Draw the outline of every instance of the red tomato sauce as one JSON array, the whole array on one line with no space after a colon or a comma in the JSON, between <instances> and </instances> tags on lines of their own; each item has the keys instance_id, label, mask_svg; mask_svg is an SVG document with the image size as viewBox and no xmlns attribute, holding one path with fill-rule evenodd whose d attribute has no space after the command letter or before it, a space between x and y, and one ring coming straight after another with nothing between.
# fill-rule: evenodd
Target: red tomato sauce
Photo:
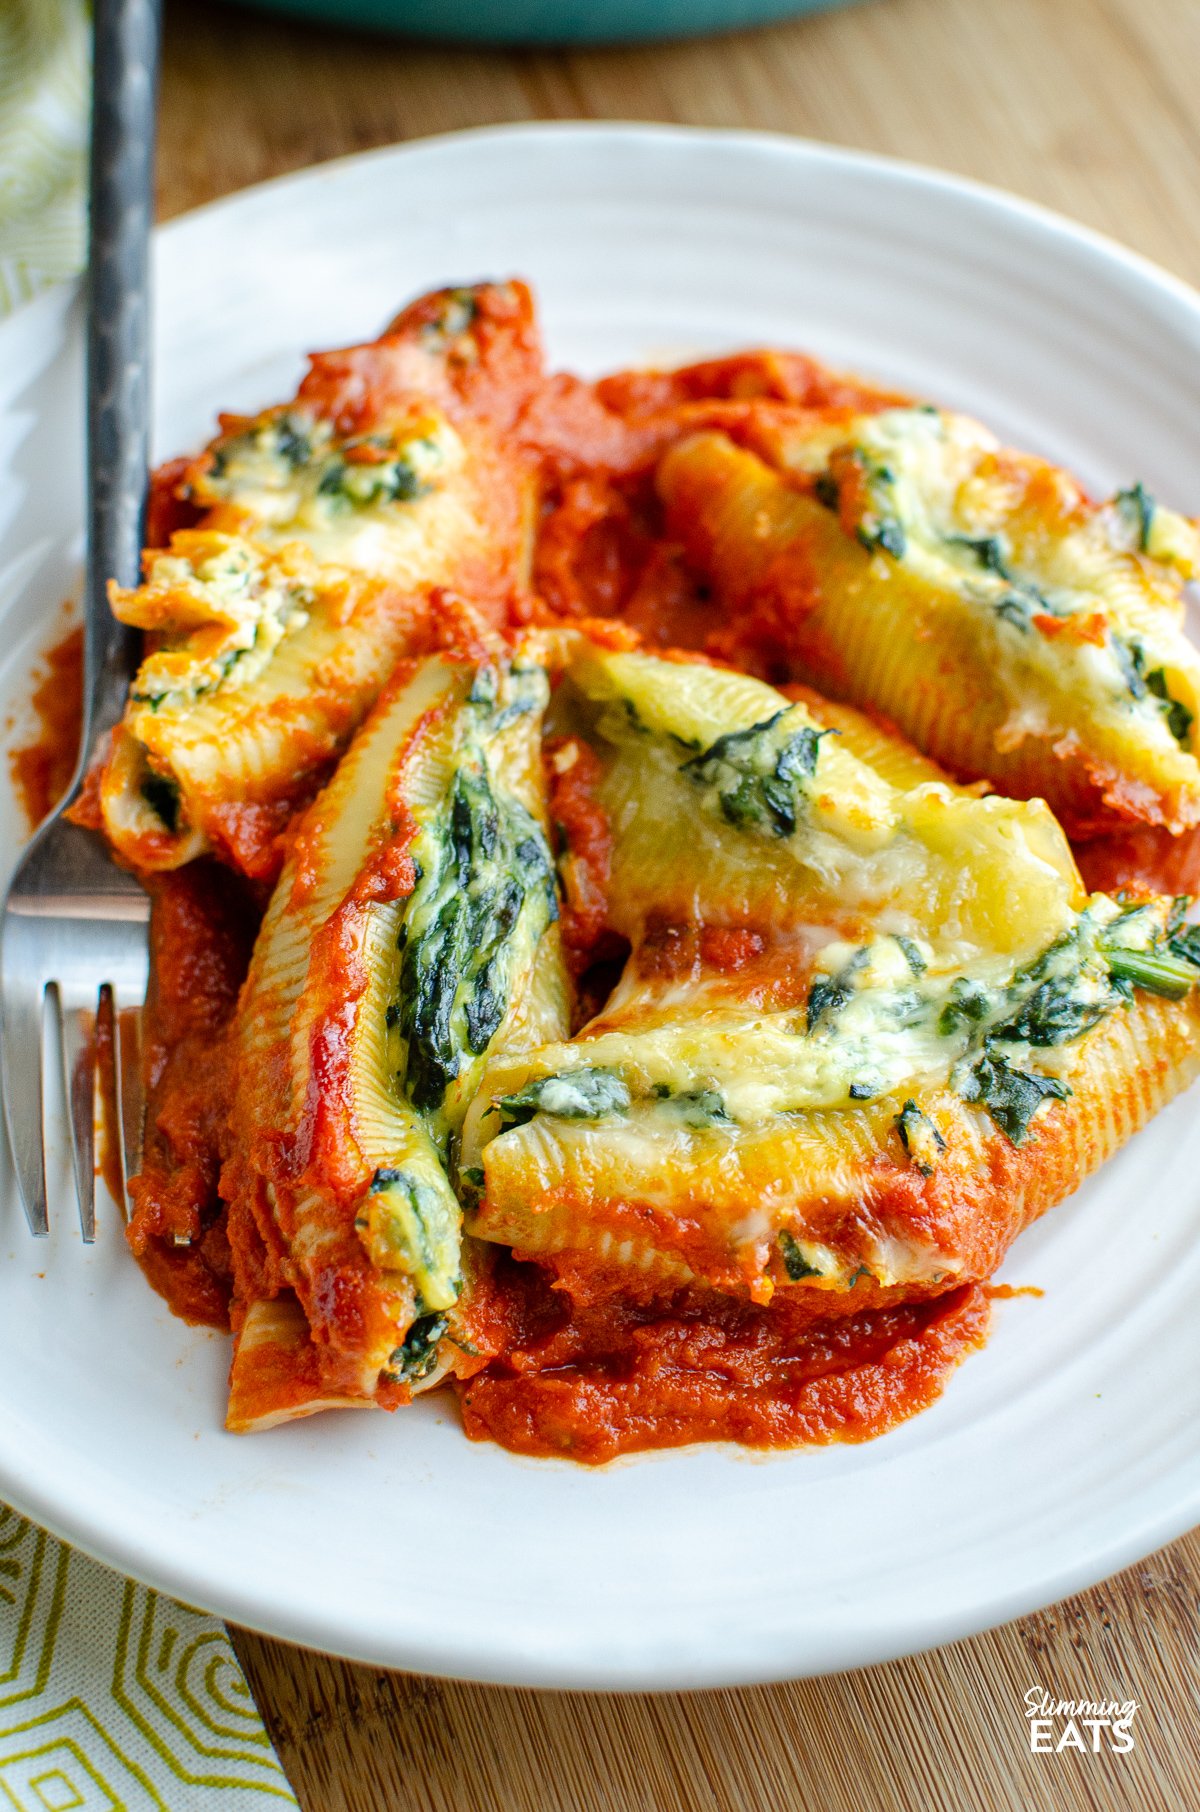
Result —
<instances>
[{"instance_id":1,"label":"red tomato sauce","mask_svg":"<svg viewBox=\"0 0 1200 1812\"><path fill-rule=\"evenodd\" d=\"M224 1206L218 1184L230 1084L225 1035L248 963L259 915L245 882L213 862L199 861L152 879L151 957L152 981L143 1024L147 1089L145 1147L142 1173L131 1181L132 1212L126 1234L131 1248L154 1288L189 1322L228 1326L231 1271Z\"/></svg>"},{"instance_id":2,"label":"red tomato sauce","mask_svg":"<svg viewBox=\"0 0 1200 1812\"><path fill-rule=\"evenodd\" d=\"M1193 829L1176 836L1159 826L1139 826L1072 845L1085 884L1090 891L1139 894L1200 894L1200 830Z\"/></svg>"},{"instance_id":3,"label":"red tomato sauce","mask_svg":"<svg viewBox=\"0 0 1200 1812\"><path fill-rule=\"evenodd\" d=\"M41 659L42 670L29 697L38 727L31 740L9 751L9 765L12 784L31 831L47 817L68 789L78 756L81 720L83 644L81 627L71 628Z\"/></svg>"},{"instance_id":4,"label":"red tomato sauce","mask_svg":"<svg viewBox=\"0 0 1200 1812\"><path fill-rule=\"evenodd\" d=\"M776 1299L768 1309L694 1289L643 1300L625 1295L578 1302L552 1281L548 1269L505 1258L498 1265L496 1285L512 1320L505 1354L458 1387L466 1433L524 1454L600 1464L632 1451L723 1439L758 1448L872 1439L932 1403L958 1361L986 1338L990 1304L982 1287L968 1284L941 1296L812 1322L810 1302Z\"/></svg>"},{"instance_id":5,"label":"red tomato sauce","mask_svg":"<svg viewBox=\"0 0 1200 1812\"><path fill-rule=\"evenodd\" d=\"M564 951L572 973L578 976L604 955L611 935L607 923L612 847L611 829L597 793L603 770L596 753L577 737L550 740L545 747L545 766L551 817L564 892L561 920Z\"/></svg>"}]
</instances>

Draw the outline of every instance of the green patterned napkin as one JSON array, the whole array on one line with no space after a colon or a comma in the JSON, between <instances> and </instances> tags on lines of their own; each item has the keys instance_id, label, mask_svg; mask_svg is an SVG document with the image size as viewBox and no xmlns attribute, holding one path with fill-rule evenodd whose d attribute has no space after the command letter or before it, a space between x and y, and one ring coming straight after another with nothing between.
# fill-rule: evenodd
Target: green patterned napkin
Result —
<instances>
[{"instance_id":1,"label":"green patterned napkin","mask_svg":"<svg viewBox=\"0 0 1200 1812\"><path fill-rule=\"evenodd\" d=\"M0 1505L0 1805L23 1812L247 1812L270 1804L296 1806L222 1624L116 1575Z\"/></svg>"},{"instance_id":2,"label":"green patterned napkin","mask_svg":"<svg viewBox=\"0 0 1200 1812\"><path fill-rule=\"evenodd\" d=\"M54 281L74 274L83 266L89 47L88 15L81 0L0 0L0 316Z\"/></svg>"},{"instance_id":3,"label":"green patterned napkin","mask_svg":"<svg viewBox=\"0 0 1200 1812\"><path fill-rule=\"evenodd\" d=\"M0 1807L27 1812L248 1812L253 1807L296 1806L222 1624L127 1580L68 1548L0 1503ZM83 265L90 22L82 0L0 0L0 316Z\"/></svg>"}]
</instances>

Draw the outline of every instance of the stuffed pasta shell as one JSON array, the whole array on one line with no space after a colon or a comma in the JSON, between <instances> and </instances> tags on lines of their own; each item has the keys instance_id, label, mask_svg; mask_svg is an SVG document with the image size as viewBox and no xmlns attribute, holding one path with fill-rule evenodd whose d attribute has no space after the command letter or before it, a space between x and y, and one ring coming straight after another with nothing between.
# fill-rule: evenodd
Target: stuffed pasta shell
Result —
<instances>
[{"instance_id":1,"label":"stuffed pasta shell","mask_svg":"<svg viewBox=\"0 0 1200 1812\"><path fill-rule=\"evenodd\" d=\"M910 406L844 420L814 413L783 435L775 468L721 434L697 434L667 454L658 476L671 530L715 588L736 644L839 697L886 714L923 749L961 778L986 778L1013 796L1046 798L1073 837L1093 836L1136 822L1178 832L1200 822L1200 657L1182 630L1182 585L1200 569L1200 537L1194 524L1155 503L1140 485L1095 505L1065 473L1041 460L1007 451L978 423L937 409Z\"/></svg>"},{"instance_id":2,"label":"stuffed pasta shell","mask_svg":"<svg viewBox=\"0 0 1200 1812\"><path fill-rule=\"evenodd\" d=\"M257 943L234 1029L235 1092L229 1154L222 1177L236 1262L230 1427L250 1429L329 1405L395 1404L478 1362L484 1337L474 1318L478 1259L461 1232L459 1141L463 1117L489 1052L562 1035L568 1023L557 926L556 882L547 838L539 737L549 682L532 644L478 658L437 655L399 670L325 789L301 821Z\"/></svg>"},{"instance_id":3,"label":"stuffed pasta shell","mask_svg":"<svg viewBox=\"0 0 1200 1812\"><path fill-rule=\"evenodd\" d=\"M534 494L532 472L521 450L501 444L495 418L516 408L536 379L539 357L526 294L517 286L482 286L426 298L370 346L317 356L295 400L250 419L225 418L223 434L183 472L178 489L194 521L146 556L144 584L111 591L113 612L147 634L147 653L96 787L99 819L117 852L139 870L171 868L210 851L258 879L277 870L276 837L294 810L311 796L373 701L397 658L430 643L432 619L450 608L484 628L505 623L525 592Z\"/></svg>"},{"instance_id":4,"label":"stuffed pasta shell","mask_svg":"<svg viewBox=\"0 0 1200 1812\"><path fill-rule=\"evenodd\" d=\"M1064 836L1044 804L977 796L931 776L930 765L845 709L822 713L744 674L632 652L580 649L556 705L568 732L556 759L569 761L573 737L595 754L594 799L611 830L606 922L630 947L622 975L598 1015L568 1039L492 1056L466 1120L462 1160L480 1179L480 1200L467 1225L479 1237L610 1278L612 1288L700 1286L767 1305L778 1291L808 1291L826 1313L930 1295L988 1276L1023 1225L1066 1195L1200 1067L1200 968L1177 909L1163 899L1131 906L1084 892Z\"/></svg>"},{"instance_id":5,"label":"stuffed pasta shell","mask_svg":"<svg viewBox=\"0 0 1200 1812\"><path fill-rule=\"evenodd\" d=\"M147 555L145 583L135 590L113 590L113 609L121 619L146 631L156 645L139 670L99 784L100 810L113 846L140 870L173 868L213 850L250 875L260 874L273 858L271 841L343 747L400 655L413 641L413 625L388 583L343 569L318 565L298 541L271 552L244 538L209 529L179 531L168 549Z\"/></svg>"}]
</instances>

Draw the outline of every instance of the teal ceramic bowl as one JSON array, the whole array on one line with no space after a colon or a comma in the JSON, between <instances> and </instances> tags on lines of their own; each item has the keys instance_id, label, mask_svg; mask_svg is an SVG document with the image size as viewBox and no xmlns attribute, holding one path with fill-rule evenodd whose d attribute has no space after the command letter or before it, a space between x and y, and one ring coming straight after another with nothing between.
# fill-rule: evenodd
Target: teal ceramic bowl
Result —
<instances>
[{"instance_id":1,"label":"teal ceramic bowl","mask_svg":"<svg viewBox=\"0 0 1200 1812\"><path fill-rule=\"evenodd\" d=\"M845 4L849 0L251 0L254 5L300 17L364 29L430 39L508 45L575 45L679 39L791 18Z\"/></svg>"}]
</instances>

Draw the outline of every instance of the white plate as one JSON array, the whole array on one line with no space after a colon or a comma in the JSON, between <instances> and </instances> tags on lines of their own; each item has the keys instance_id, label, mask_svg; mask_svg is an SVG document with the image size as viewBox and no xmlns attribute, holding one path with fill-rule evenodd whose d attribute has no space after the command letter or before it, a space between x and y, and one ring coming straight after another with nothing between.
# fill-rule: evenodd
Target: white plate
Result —
<instances>
[{"instance_id":1,"label":"white plate","mask_svg":"<svg viewBox=\"0 0 1200 1812\"><path fill-rule=\"evenodd\" d=\"M1077 1196L1021 1239L1002 1276L1046 1293L998 1304L990 1346L963 1364L934 1408L878 1442L758 1458L719 1446L648 1456L593 1472L467 1443L448 1400L397 1415L325 1417L250 1439L222 1432L226 1341L174 1322L128 1260L111 1212L92 1251L80 1247L62 1159L50 1247L28 1241L10 1177L0 1179L0 1496L117 1567L250 1626L380 1664L536 1685L658 1687L759 1681L868 1663L977 1631L1090 1584L1200 1521L1200 1127L1193 1098L1177 1103ZM202 441L218 408L256 407L286 394L304 349L368 336L401 302L430 285L519 272L536 284L553 360L585 371L762 341L802 347L979 413L1016 441L1064 459L1101 487L1139 476L1176 507L1200 503L1200 297L1114 246L1017 201L917 169L782 139L573 125L476 133L364 156L253 190L166 227L157 240L157 448L164 456ZM80 435L78 317L68 299L49 297L0 327L0 688L13 697L78 560ZM4 798L0 827L11 855L18 821Z\"/></svg>"}]
</instances>

